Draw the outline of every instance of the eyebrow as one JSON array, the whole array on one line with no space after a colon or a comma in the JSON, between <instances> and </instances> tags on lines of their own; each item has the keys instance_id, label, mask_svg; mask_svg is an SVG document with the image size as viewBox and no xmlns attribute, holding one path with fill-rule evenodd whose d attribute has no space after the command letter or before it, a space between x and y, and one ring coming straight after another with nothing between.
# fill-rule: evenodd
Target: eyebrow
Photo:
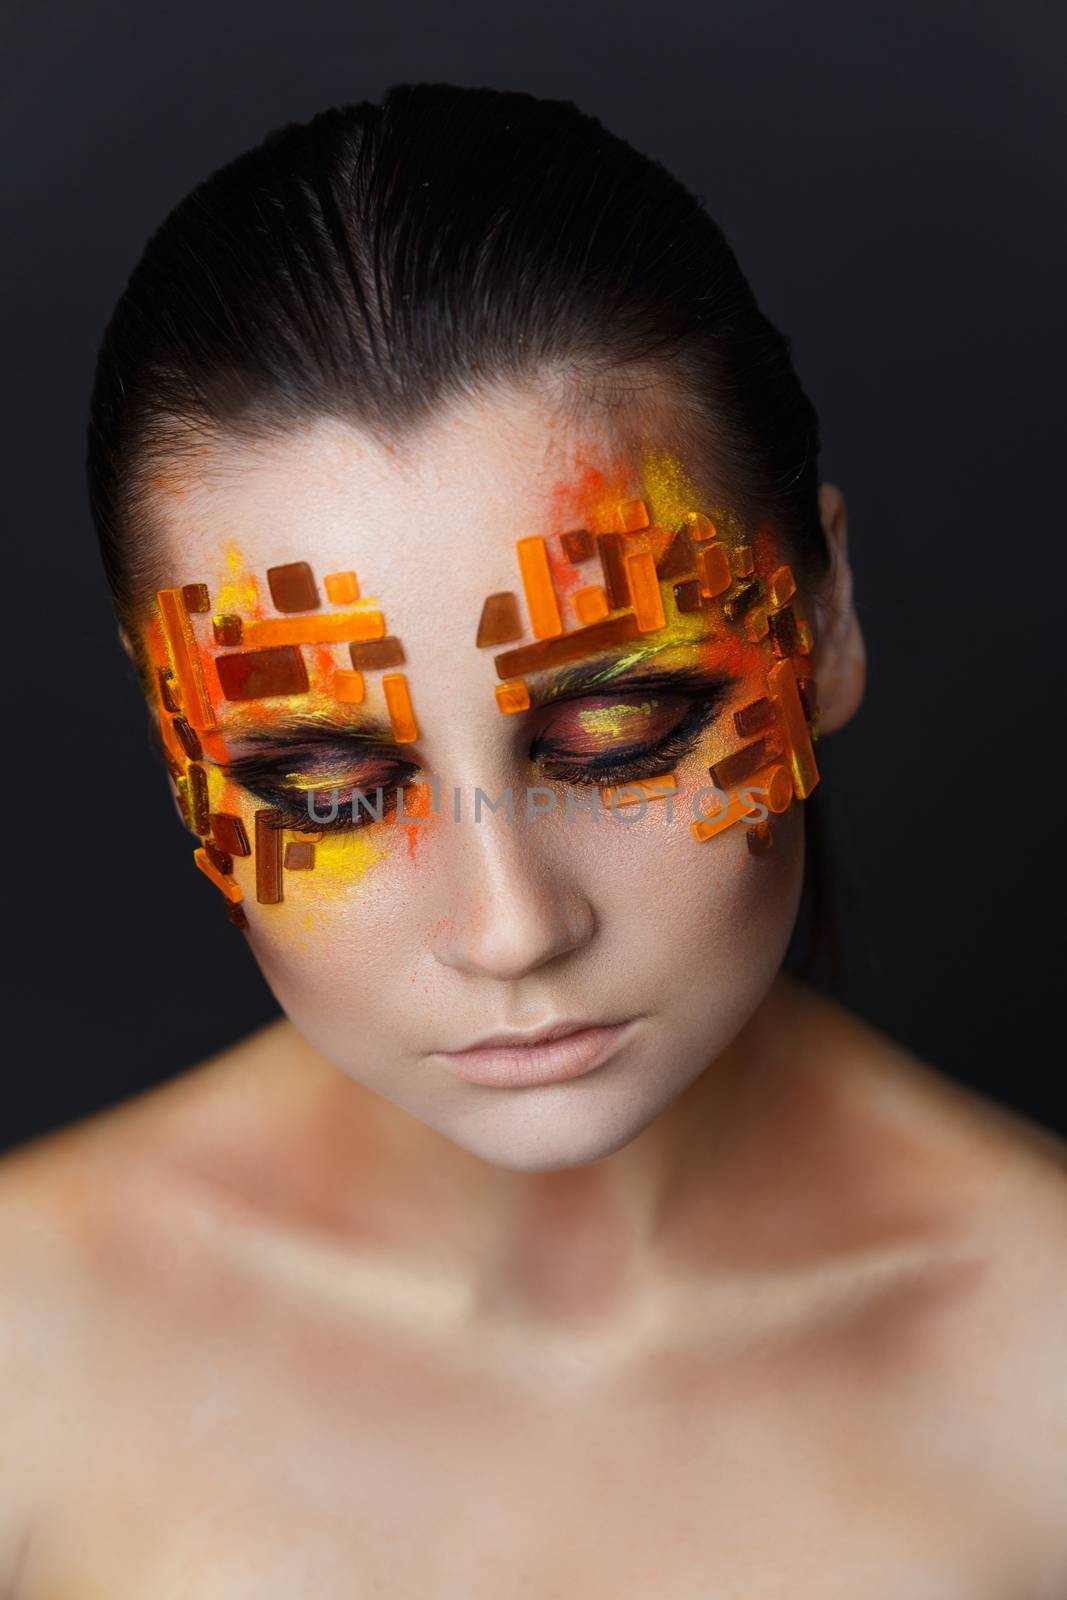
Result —
<instances>
[{"instance_id":1,"label":"eyebrow","mask_svg":"<svg viewBox=\"0 0 1067 1600\"><path fill-rule=\"evenodd\" d=\"M531 701L541 705L595 691L602 684L623 688L652 688L672 684L683 686L698 686L729 681L732 675L725 668L703 667L681 662L675 668L664 662L657 671L642 671L644 664L665 653L691 649L694 641L669 640L631 650L619 657L605 661L579 662L549 677L547 668L543 674L527 673L527 679L548 678L546 685L531 684Z\"/></svg>"},{"instance_id":2,"label":"eyebrow","mask_svg":"<svg viewBox=\"0 0 1067 1600\"><path fill-rule=\"evenodd\" d=\"M555 671L549 668L525 674L529 682L532 708L589 694L606 684L612 688L642 690L709 687L729 681L732 675L723 668L703 667L680 663L673 668L665 662L657 671L644 670L645 664L666 653L689 649L694 641L671 640L630 650L619 656L595 657ZM265 730L258 727L243 730L237 722L222 731L255 750L292 738L324 742L348 738L391 746L397 745L390 720L352 707L342 721L322 711L284 716Z\"/></svg>"},{"instance_id":3,"label":"eyebrow","mask_svg":"<svg viewBox=\"0 0 1067 1600\"><path fill-rule=\"evenodd\" d=\"M237 720L222 728L223 735L255 749L271 746L287 739L301 739L322 742L348 737L390 745L396 743L391 721L372 712L347 708L343 721L327 713L313 711L282 716L267 727L245 727Z\"/></svg>"}]
</instances>

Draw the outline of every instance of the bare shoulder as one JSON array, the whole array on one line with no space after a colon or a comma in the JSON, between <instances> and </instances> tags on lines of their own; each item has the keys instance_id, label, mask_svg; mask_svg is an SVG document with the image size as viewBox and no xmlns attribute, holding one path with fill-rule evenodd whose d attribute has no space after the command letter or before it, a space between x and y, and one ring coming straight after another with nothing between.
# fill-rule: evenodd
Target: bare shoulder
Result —
<instances>
[{"instance_id":1,"label":"bare shoulder","mask_svg":"<svg viewBox=\"0 0 1067 1600\"><path fill-rule=\"evenodd\" d=\"M48 1504L101 1349L124 1288L124 1265L159 1259L167 1237L165 1215L186 1157L226 1144L241 1109L247 1117L250 1094L272 1095L272 1067L278 1053L274 1023L194 1068L107 1109L16 1147L0 1160L0 1594L13 1593L37 1509Z\"/></svg>"},{"instance_id":2,"label":"bare shoulder","mask_svg":"<svg viewBox=\"0 0 1067 1600\"><path fill-rule=\"evenodd\" d=\"M98 1275L108 1243L152 1224L154 1195L166 1206L174 1196L174 1185L196 1168L222 1167L243 1145L254 1146L258 1129L275 1128L294 1108L293 1056L301 1041L285 1018L270 1023L190 1069L107 1108L19 1146L0 1157L0 1289L21 1289L20 1302L32 1307L34 1285L51 1295L66 1286L80 1294Z\"/></svg>"},{"instance_id":3,"label":"bare shoulder","mask_svg":"<svg viewBox=\"0 0 1067 1600\"><path fill-rule=\"evenodd\" d=\"M818 1084L816 1111L846 1125L860 1157L875 1156L868 1169L872 1188L883 1180L891 1193L928 1204L930 1213L984 1249L1007 1281L1017 1285L1022 1275L1033 1273L1043 1292L1032 1313L1063 1317L1067 1299L1052 1293L1062 1272L1067 1293L1067 1142L1023 1115L940 1072L837 1003L791 981L783 1004L794 1008L800 1070Z\"/></svg>"},{"instance_id":4,"label":"bare shoulder","mask_svg":"<svg viewBox=\"0 0 1067 1600\"><path fill-rule=\"evenodd\" d=\"M1006 1204L1014 1193L1028 1205L1042 1195L1054 1211L1067 1200L1067 1142L1007 1106L947 1076L832 999L791 978L780 983L767 1024L769 1046L789 1055L792 1076L836 1115L849 1116L859 1134L865 1129L887 1142L894 1138L913 1160L927 1157L945 1174L944 1194L950 1193L949 1185L975 1185L989 1198Z\"/></svg>"},{"instance_id":5,"label":"bare shoulder","mask_svg":"<svg viewBox=\"0 0 1067 1600\"><path fill-rule=\"evenodd\" d=\"M1055 1135L931 1067L843 1008L799 985L789 984L780 1003L792 1012L802 1061L819 1085L817 1115L849 1145L840 1189L900 1220L930 1245L931 1270L915 1300L919 1315L889 1316L881 1331L899 1393L919 1400L923 1438L986 1480L1003 1516L1014 1502L1021 1527L1032 1522L1036 1535L1053 1528L1067 1576L1067 1144Z\"/></svg>"}]
</instances>

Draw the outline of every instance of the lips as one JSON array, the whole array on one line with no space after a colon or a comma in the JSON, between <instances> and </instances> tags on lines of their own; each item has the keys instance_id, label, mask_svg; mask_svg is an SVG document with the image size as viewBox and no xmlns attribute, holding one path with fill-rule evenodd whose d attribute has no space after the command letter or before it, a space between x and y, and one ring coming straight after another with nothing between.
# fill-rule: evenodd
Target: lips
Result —
<instances>
[{"instance_id":1,"label":"lips","mask_svg":"<svg viewBox=\"0 0 1067 1600\"><path fill-rule=\"evenodd\" d=\"M562 1020L526 1030L502 1030L485 1036L449 1054L468 1054L471 1050L523 1047L554 1041L569 1035L596 1027L615 1026L617 1023L600 1023L584 1020Z\"/></svg>"},{"instance_id":2,"label":"lips","mask_svg":"<svg viewBox=\"0 0 1067 1600\"><path fill-rule=\"evenodd\" d=\"M527 1030L508 1030L487 1035L461 1051L437 1052L436 1057L452 1074L468 1082L496 1087L519 1088L565 1081L595 1069L616 1053L629 1039L639 1019L631 1018L609 1023L594 1023L566 1020Z\"/></svg>"}]
</instances>

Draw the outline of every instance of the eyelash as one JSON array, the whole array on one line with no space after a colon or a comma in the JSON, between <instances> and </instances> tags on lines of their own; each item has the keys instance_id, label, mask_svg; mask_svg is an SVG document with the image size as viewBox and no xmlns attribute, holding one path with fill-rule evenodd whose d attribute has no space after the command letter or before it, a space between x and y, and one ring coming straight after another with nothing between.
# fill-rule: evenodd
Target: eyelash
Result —
<instances>
[{"instance_id":1,"label":"eyelash","mask_svg":"<svg viewBox=\"0 0 1067 1600\"><path fill-rule=\"evenodd\" d=\"M690 691L688 707L675 727L657 741L621 751L606 752L583 761L547 757L541 759L542 770L549 779L578 786L621 783L665 773L689 753L703 731L719 712L727 686L718 685L701 693ZM309 816L306 792L294 801L293 791L278 783L274 775L276 768L251 756L223 767L225 775L284 817L283 827L296 832L324 831L337 833L361 829L376 819L362 810L354 820L350 802L339 801L337 818L330 822ZM396 812L396 788L406 791L421 768L410 762L397 765L394 777L380 783L383 791L383 821ZM367 785L349 780L333 786L324 785L311 792L325 797L315 809L329 809L331 786L339 790L362 788L370 804L376 804L378 784ZM539 734L532 743L530 760L538 760L533 753L545 737Z\"/></svg>"},{"instance_id":2,"label":"eyelash","mask_svg":"<svg viewBox=\"0 0 1067 1600\"><path fill-rule=\"evenodd\" d=\"M310 815L308 797L315 796L315 811L332 810L332 792L358 789L362 790L367 805L377 807L377 788L382 788L382 821L388 819L397 809L396 789L406 789L421 768L410 762L399 765L392 776L369 785L348 779L333 785L325 784L300 793L296 799L292 790L277 782L270 767L253 767L250 761L237 761L224 768L225 775L284 818L281 825L293 832L342 832L361 829L377 819L361 808L353 819L351 800L338 800L337 816L332 822Z\"/></svg>"}]
</instances>

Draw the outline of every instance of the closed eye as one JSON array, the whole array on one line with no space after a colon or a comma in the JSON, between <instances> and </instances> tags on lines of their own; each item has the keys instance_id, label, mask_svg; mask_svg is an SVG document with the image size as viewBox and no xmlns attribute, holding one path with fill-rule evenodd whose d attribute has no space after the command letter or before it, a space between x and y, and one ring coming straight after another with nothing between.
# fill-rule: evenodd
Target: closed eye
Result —
<instances>
[{"instance_id":1,"label":"closed eye","mask_svg":"<svg viewBox=\"0 0 1067 1600\"><path fill-rule=\"evenodd\" d=\"M664 774L685 757L720 710L730 685L721 681L700 690L651 694L633 693L586 696L553 708L530 745L530 757L548 778L573 784L618 783Z\"/></svg>"},{"instance_id":2,"label":"closed eye","mask_svg":"<svg viewBox=\"0 0 1067 1600\"><path fill-rule=\"evenodd\" d=\"M392 815L397 807L397 789L403 790L421 769L420 763L395 757L386 748L369 746L365 752L352 750L360 741L332 741L313 742L268 753L258 752L234 759L220 767L226 776L278 814L284 827L297 831L313 831L326 828L335 831L364 826L372 821ZM351 805L357 791L366 798L366 804Z\"/></svg>"}]
</instances>

